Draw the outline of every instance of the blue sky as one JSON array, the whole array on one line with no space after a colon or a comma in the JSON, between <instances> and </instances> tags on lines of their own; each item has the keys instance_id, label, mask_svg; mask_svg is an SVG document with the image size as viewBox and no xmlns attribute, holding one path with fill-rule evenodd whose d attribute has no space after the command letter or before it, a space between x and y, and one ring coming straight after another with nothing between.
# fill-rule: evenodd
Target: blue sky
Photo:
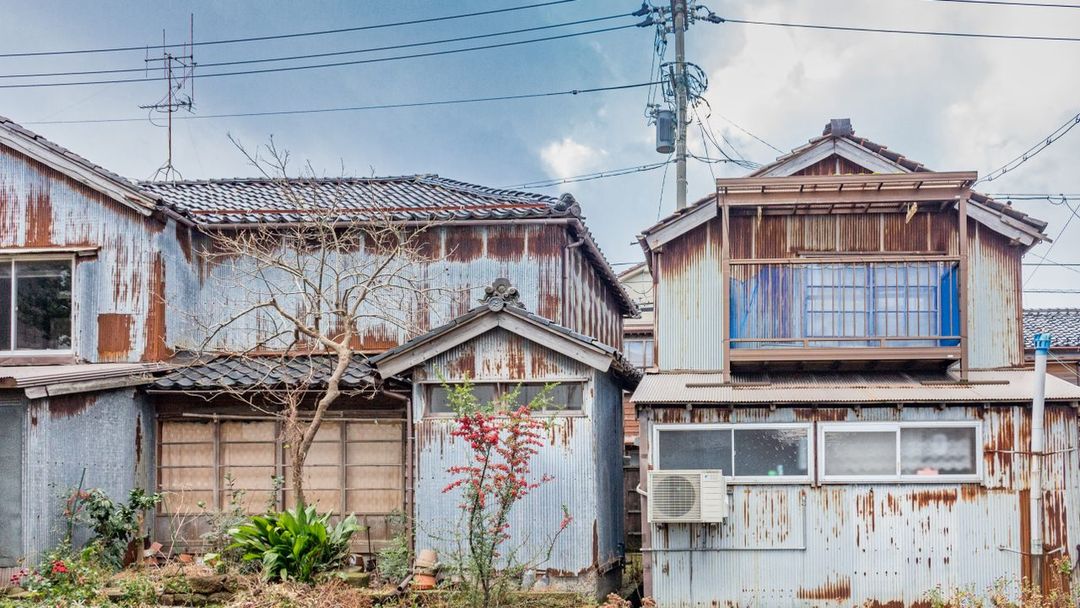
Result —
<instances>
[{"instance_id":1,"label":"blue sky","mask_svg":"<svg viewBox=\"0 0 1080 608\"><path fill-rule=\"evenodd\" d=\"M1026 149L1080 110L1080 43L1013 42L810 31L699 22L688 33L688 58L709 74L710 128L750 159L766 163L778 154L734 127L728 119L786 151L815 136L830 117L851 117L857 132L936 169L989 171ZM299 162L307 161L326 175L385 175L433 173L493 187L663 161L653 149L653 134L644 117L646 89L599 94L456 106L307 115L177 121L174 162L185 178L243 176L254 172L228 140L229 134L251 147L273 138ZM648 81L652 55L653 30L634 28L597 35L456 55L326 69L196 80L196 115L407 102L552 91ZM196 40L211 40L382 23L534 3L530 0L295 2L14 2L4 2L0 31L0 52L157 44L164 28L170 43L186 39L188 14L194 12ZM705 1L720 16L795 22L1071 36L1080 30L1080 10L979 5L918 0L768 0L745 2ZM635 0L579 0L554 6L455 21L315 37L195 48L198 63L364 48L559 23L633 11ZM662 170L555 187L545 193L573 192L583 206L589 224L612 262L631 262L641 257L633 235L673 209L673 175ZM33 89L0 89L0 113L20 122L142 116L137 106L155 102L165 90L158 82ZM144 180L165 160L165 130L141 120L133 123L27 125L32 129L123 175ZM990 192L1080 192L1080 132L1078 128L1015 172L982 188ZM0 73L143 67L143 51L125 53L32 58L0 58ZM1030 267L1029 289L1080 288L1080 268ZM690 164L690 199L707 194L713 177L744 174L738 167ZM1071 223L1048 257L1057 262L1080 263L1080 221ZM1048 231L1055 236L1070 216L1064 205L1019 200L1015 205L1052 223ZM1026 305L1080 305L1079 295L1027 294ZM633 22L628 19L504 38L512 40ZM694 133L690 148L701 155L702 137ZM1030 261L1050 248L1042 244Z\"/></svg>"}]
</instances>

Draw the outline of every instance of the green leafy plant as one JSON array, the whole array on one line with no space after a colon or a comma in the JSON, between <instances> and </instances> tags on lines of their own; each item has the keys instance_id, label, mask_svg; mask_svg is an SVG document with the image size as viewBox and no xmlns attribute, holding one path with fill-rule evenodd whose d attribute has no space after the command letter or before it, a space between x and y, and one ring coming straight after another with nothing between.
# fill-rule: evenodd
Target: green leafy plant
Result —
<instances>
[{"instance_id":1,"label":"green leafy plant","mask_svg":"<svg viewBox=\"0 0 1080 608\"><path fill-rule=\"evenodd\" d=\"M287 510L279 513L253 517L249 522L228 531L234 541L230 548L242 549L244 561L258 561L262 564L264 576L269 579L292 580L308 583L313 581L315 575L342 565L349 555L349 541L353 534L361 529L354 515L349 516L334 526L329 523L330 513L319 515L313 505Z\"/></svg>"},{"instance_id":2,"label":"green leafy plant","mask_svg":"<svg viewBox=\"0 0 1080 608\"><path fill-rule=\"evenodd\" d=\"M412 556L409 540L407 517L405 513L399 510L395 510L387 518L389 526L393 533L386 546L377 553L377 566L379 575L385 580L391 582L400 581L408 575Z\"/></svg>"},{"instance_id":3,"label":"green leafy plant","mask_svg":"<svg viewBox=\"0 0 1080 608\"><path fill-rule=\"evenodd\" d=\"M10 582L28 591L39 605L55 606L88 604L96 601L107 574L100 566L96 554L91 550L86 550L79 554L73 553L68 544L64 543L44 556L34 568L21 570L13 576Z\"/></svg>"},{"instance_id":4,"label":"green leafy plant","mask_svg":"<svg viewBox=\"0 0 1080 608\"><path fill-rule=\"evenodd\" d=\"M121 581L120 587L123 602L130 605L141 606L153 605L157 603L158 595L154 584L149 578L141 574Z\"/></svg>"},{"instance_id":5,"label":"green leafy plant","mask_svg":"<svg viewBox=\"0 0 1080 608\"><path fill-rule=\"evenodd\" d=\"M146 536L143 529L146 513L158 505L162 499L161 494L148 494L140 488L130 490L127 504L114 501L101 489L73 492L67 502L71 520L87 524L93 533L92 543L97 549L103 562L115 569L122 568L129 547L133 541L142 541Z\"/></svg>"}]
</instances>

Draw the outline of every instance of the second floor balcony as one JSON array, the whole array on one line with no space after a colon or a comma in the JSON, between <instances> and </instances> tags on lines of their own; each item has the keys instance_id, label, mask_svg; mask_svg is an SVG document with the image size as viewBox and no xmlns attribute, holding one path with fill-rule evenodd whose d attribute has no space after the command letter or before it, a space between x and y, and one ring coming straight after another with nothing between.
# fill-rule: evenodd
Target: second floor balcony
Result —
<instances>
[{"instance_id":1,"label":"second floor balcony","mask_svg":"<svg viewBox=\"0 0 1080 608\"><path fill-rule=\"evenodd\" d=\"M932 259L882 259L873 261L819 258L732 262L729 282L729 355L733 368L741 364L769 362L811 364L815 362L874 361L941 363L958 359L961 354L961 308L959 284L959 260L936 256Z\"/></svg>"}]
</instances>

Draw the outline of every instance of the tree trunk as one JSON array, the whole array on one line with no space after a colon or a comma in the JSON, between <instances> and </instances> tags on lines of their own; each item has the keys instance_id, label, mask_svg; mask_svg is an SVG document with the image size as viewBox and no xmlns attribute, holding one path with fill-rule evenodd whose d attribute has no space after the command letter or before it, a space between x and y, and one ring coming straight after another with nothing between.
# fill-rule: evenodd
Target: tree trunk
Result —
<instances>
[{"instance_id":1,"label":"tree trunk","mask_svg":"<svg viewBox=\"0 0 1080 608\"><path fill-rule=\"evenodd\" d=\"M294 497L294 506L298 509L304 508L306 504L303 487L303 472L306 455L299 449L299 445L292 446L292 459L291 466L292 480L291 484Z\"/></svg>"}]
</instances>

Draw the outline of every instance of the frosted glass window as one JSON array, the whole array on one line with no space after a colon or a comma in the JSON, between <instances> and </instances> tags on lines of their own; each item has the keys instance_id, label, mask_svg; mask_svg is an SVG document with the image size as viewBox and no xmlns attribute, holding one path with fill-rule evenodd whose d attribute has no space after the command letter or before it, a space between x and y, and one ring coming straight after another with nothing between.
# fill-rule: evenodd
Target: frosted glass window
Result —
<instances>
[{"instance_id":1,"label":"frosted glass window","mask_svg":"<svg viewBox=\"0 0 1080 608\"><path fill-rule=\"evenodd\" d=\"M906 427L901 429L901 469L903 475L933 476L946 475L977 475L977 439L976 428L972 427L952 428L948 427L937 427L915 428Z\"/></svg>"},{"instance_id":2,"label":"frosted glass window","mask_svg":"<svg viewBox=\"0 0 1080 608\"><path fill-rule=\"evenodd\" d=\"M734 467L733 472L735 476L769 477L804 476L808 474L808 433L806 428L742 428L734 427Z\"/></svg>"},{"instance_id":3,"label":"frosted glass window","mask_svg":"<svg viewBox=\"0 0 1080 608\"><path fill-rule=\"evenodd\" d=\"M720 470L727 476L732 470L732 432L730 428L720 429L690 430L664 430L658 431L659 468L663 470L699 470L703 469Z\"/></svg>"},{"instance_id":4,"label":"frosted glass window","mask_svg":"<svg viewBox=\"0 0 1080 608\"><path fill-rule=\"evenodd\" d=\"M891 430L879 431L828 431L824 432L824 474L828 476L896 476L896 432Z\"/></svg>"}]
</instances>

